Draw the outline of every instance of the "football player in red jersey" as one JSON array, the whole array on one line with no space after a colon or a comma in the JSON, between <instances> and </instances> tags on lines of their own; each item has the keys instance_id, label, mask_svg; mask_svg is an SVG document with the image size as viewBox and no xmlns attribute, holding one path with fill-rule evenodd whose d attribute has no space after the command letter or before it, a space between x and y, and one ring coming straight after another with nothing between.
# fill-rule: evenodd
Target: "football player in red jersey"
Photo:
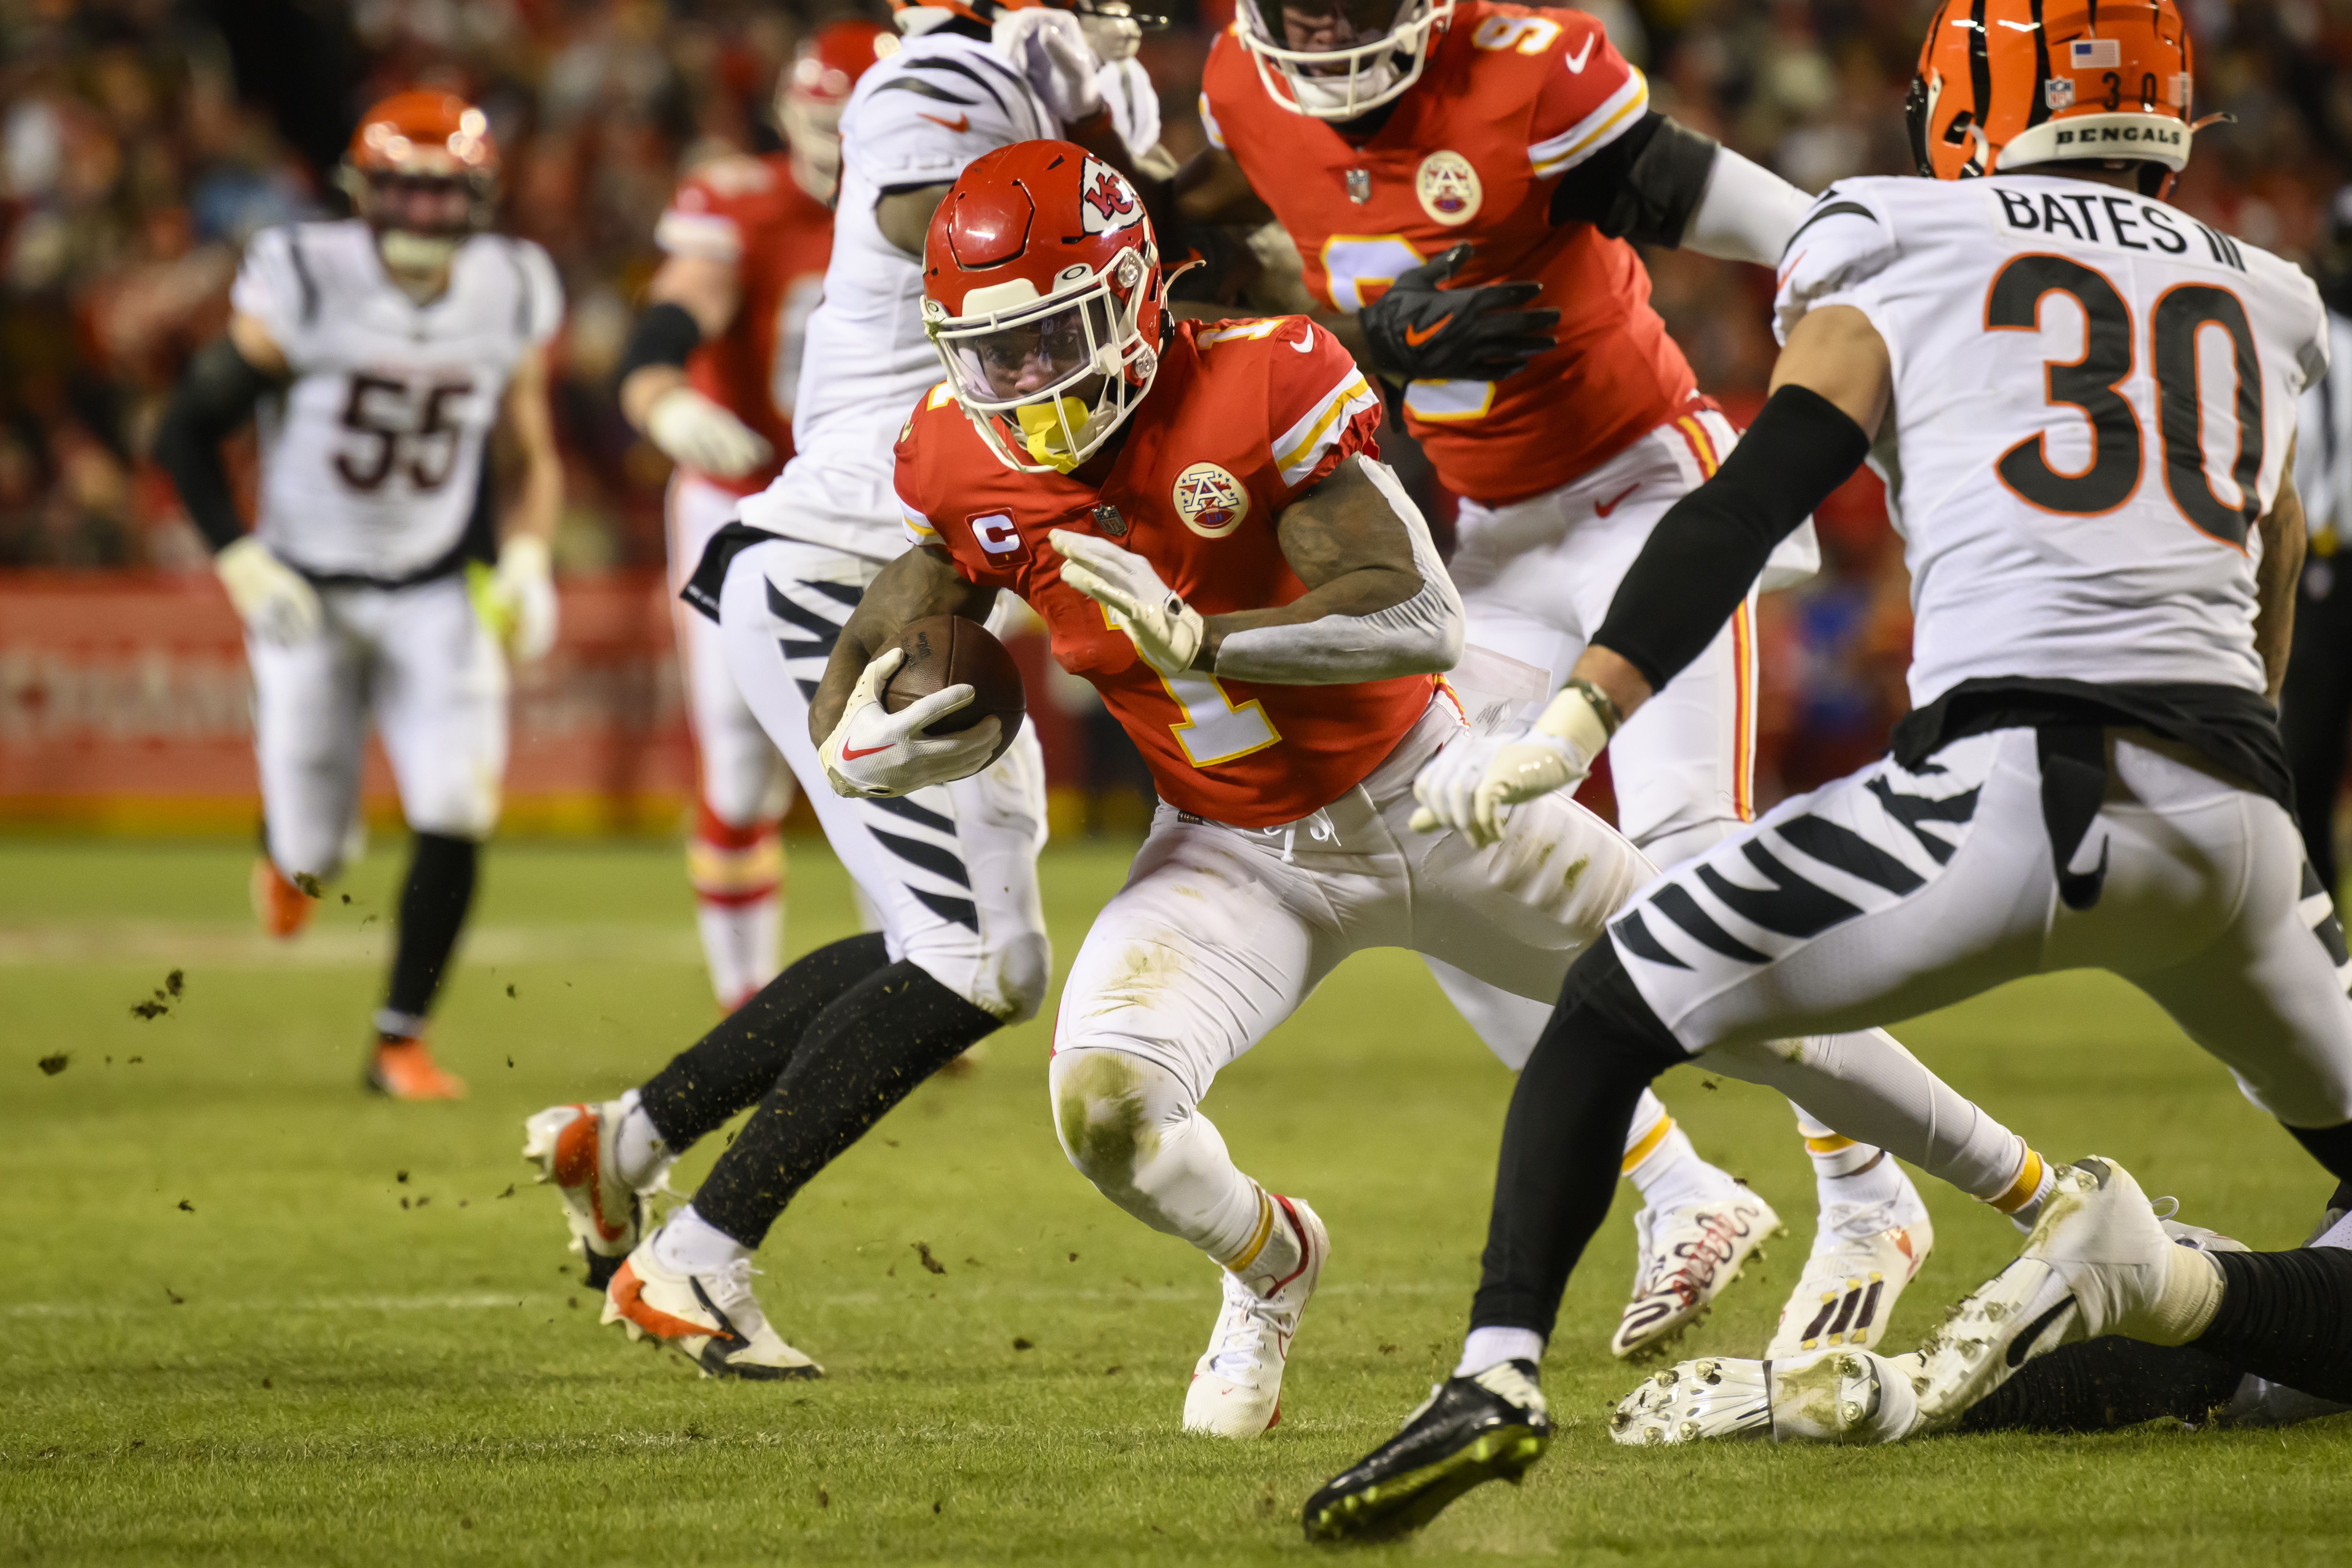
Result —
<instances>
[{"instance_id":1,"label":"football player in red jersey","mask_svg":"<svg viewBox=\"0 0 2352 1568\"><path fill-rule=\"evenodd\" d=\"M1531 1002L1555 995L1567 964L1652 870L1633 845L1559 792L1520 805L1494 842L1412 832L1414 775L1466 730L1444 680L1462 649L1462 605L1418 512L1376 455L1377 397L1339 340L1303 316L1202 324L1167 314L1154 232L1130 184L1077 145L1032 141L988 153L969 166L935 213L925 250L923 316L950 377L919 404L898 443L896 487L914 545L880 571L846 622L811 706L810 736L838 794L883 798L968 775L994 754L999 720L937 737L920 728L972 700L971 686L950 687L894 715L880 701L905 624L938 613L984 619L1002 589L1019 595L1046 621L1056 662L1093 683L1146 757L1162 803L1126 886L1102 910L1073 964L1063 997L1051 1077L1057 1130L1068 1157L1108 1197L1152 1227L1192 1244L1223 1268L1223 1308L1185 1398L1185 1427L1238 1439L1276 1422L1286 1352L1330 1247L1314 1210L1244 1175L1198 1107L1218 1070L1265 1038L1345 956L1368 946L1408 946ZM1710 1067L1792 1090L1948 1174L1954 1159L2007 1162L2018 1142L1898 1050L1865 1046L1836 1060L1777 1047Z\"/></svg>"},{"instance_id":2,"label":"football player in red jersey","mask_svg":"<svg viewBox=\"0 0 2352 1568\"><path fill-rule=\"evenodd\" d=\"M1667 506L1709 476L1735 438L1649 303L1649 279L1628 238L1771 265L1810 200L1770 173L1650 109L1646 83L1588 14L1476 0L1244 0L1204 68L1202 107L1212 144L1178 179L1184 216L1210 222L1269 206L1303 254L1307 286L1323 305L1354 314L1372 363L1402 387L1402 412L1445 486L1462 498L1452 570L1465 603L1469 643L1540 670L1547 692L1565 679L1624 571ZM1686 860L1750 817L1756 659L1748 605L1612 747L1620 827L1661 867ZM1625 1356L1676 1333L1736 1276L1748 1250L1779 1222L1760 1198L1699 1157L1654 1097L1647 1097L1630 1128L1622 1169L1643 1191L1642 1263L1611 1348ZM1767 1354L1791 1353L1825 1332L1872 1344L1933 1244L1927 1214L1906 1176L1875 1148L1853 1143L1799 1110L1816 1170L1821 1217L1815 1243ZM1544 1016L1433 963L1439 982L1507 1063L1525 1062ZM1454 750L1419 786L1433 808L1475 791L1497 739ZM1809 575L1817 559L1809 527L1767 570L1767 586ZM1447 818L1480 837L1492 826Z\"/></svg>"},{"instance_id":3,"label":"football player in red jersey","mask_svg":"<svg viewBox=\"0 0 2352 1568\"><path fill-rule=\"evenodd\" d=\"M655 232L667 258L653 279L623 363L619 398L626 418L677 464L667 503L675 621L698 759L699 797L688 858L709 974L721 1005L732 1010L774 976L781 934L782 853L778 826L790 801L791 777L728 674L718 627L676 604L675 592L742 498L765 489L792 454L791 420L805 321L822 295L840 165L839 115L858 76L898 44L890 30L863 20L835 20L807 37L780 79L775 113L789 140L782 153L725 156L701 166L681 183Z\"/></svg>"}]
</instances>

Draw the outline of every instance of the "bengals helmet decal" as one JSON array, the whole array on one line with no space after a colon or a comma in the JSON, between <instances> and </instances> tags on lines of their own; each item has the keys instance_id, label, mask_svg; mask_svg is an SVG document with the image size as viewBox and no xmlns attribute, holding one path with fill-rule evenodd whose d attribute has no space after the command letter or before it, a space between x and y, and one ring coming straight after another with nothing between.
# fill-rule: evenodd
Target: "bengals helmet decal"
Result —
<instances>
[{"instance_id":1,"label":"bengals helmet decal","mask_svg":"<svg viewBox=\"0 0 2352 1568\"><path fill-rule=\"evenodd\" d=\"M1930 178L1964 179L2048 163L2079 160L2149 163L2175 174L2187 162L2191 136L2192 62L2188 31L2174 0L1944 0L1932 20L1905 108L1918 173Z\"/></svg>"}]
</instances>

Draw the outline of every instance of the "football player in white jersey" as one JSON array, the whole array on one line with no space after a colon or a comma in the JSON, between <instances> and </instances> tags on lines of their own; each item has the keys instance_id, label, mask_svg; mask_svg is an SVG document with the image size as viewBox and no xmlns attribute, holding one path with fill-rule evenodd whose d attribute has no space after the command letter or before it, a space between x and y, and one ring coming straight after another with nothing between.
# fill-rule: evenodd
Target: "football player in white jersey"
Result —
<instances>
[{"instance_id":1,"label":"football player in white jersey","mask_svg":"<svg viewBox=\"0 0 2352 1568\"><path fill-rule=\"evenodd\" d=\"M940 380L940 362L922 326L920 258L931 214L963 166L985 152L1020 141L1066 136L1126 170L1134 163L1102 93L1107 72L1067 0L950 0L897 9L903 46L864 74L842 114L843 160L824 300L811 316L793 415L793 458L713 537L683 596L719 623L735 685L797 776L883 931L807 954L646 1083L614 1100L554 1107L530 1119L525 1153L558 1188L592 1282L607 1285L604 1321L672 1345L710 1374L767 1379L815 1376L820 1369L772 1329L750 1290L750 1258L798 1188L922 1079L1003 1024L1031 1017L1044 999L1051 965L1034 866L1045 834L1042 761L1032 726L978 775L883 798L864 798L819 758L808 736L808 704L851 610L906 540L892 482L895 444L914 406ZM642 1196L684 1148L752 1106L757 1108L687 1206L645 1235ZM955 747L986 757L997 727L932 741L919 728L971 693L958 686L891 717L865 767L884 767L918 748Z\"/></svg>"},{"instance_id":2,"label":"football player in white jersey","mask_svg":"<svg viewBox=\"0 0 2352 1568\"><path fill-rule=\"evenodd\" d=\"M1875 1025L1959 1001L2017 976L2103 967L2144 989L2338 1179L2352 1173L2352 1018L2343 931L2304 858L2273 704L2284 668L2304 523L2290 472L2297 397L2327 366L2326 318L2314 285L2291 265L2196 222L2161 199L2190 150L2190 45L2174 0L2112 0L2090 14L2015 0L1938 9L1913 86L1909 118L1921 178L1842 181L1816 201L1780 262L1774 391L1745 442L1658 523L1566 685L1527 740L1500 751L1475 792L1430 804L1453 830L1491 832L1506 806L1579 780L1615 728L1713 638L1774 546L1866 458L1883 473L1915 584L1914 702L1887 758L1782 806L1647 887L1579 960L1512 1099L1482 1280L1458 1369L1394 1437L1308 1500L1309 1536L1357 1539L1415 1529L1471 1485L1524 1471L1549 1440L1538 1370L1569 1273L1610 1206L1617 1140L1643 1086L1703 1049ZM2113 1331L2225 1352L2248 1326L2232 1304L2277 1289L2315 1313L2335 1308L2271 1256L2172 1247L2127 1172L2094 1158L2062 1169L2021 1258L1973 1295L1931 1344L1916 1388L1921 1421L1949 1420L2041 1350ZM2268 1375L2323 1394L2334 1374L2321 1368ZM2305 1338L2339 1356L2338 1332Z\"/></svg>"},{"instance_id":3,"label":"football player in white jersey","mask_svg":"<svg viewBox=\"0 0 2352 1568\"><path fill-rule=\"evenodd\" d=\"M155 444L247 628L268 851L254 875L257 910L274 934L290 937L307 921L322 884L339 872L356 821L365 729L373 715L388 753L416 850L401 900L397 944L365 1081L398 1099L458 1098L465 1086L436 1065L423 1039L426 1018L472 897L479 844L496 826L507 748L508 656L536 659L554 640L556 609L548 553L562 486L546 392L545 349L563 314L562 288L549 258L536 244L491 234L499 162L483 111L449 94L415 90L385 99L362 119L341 175L359 216L265 230L254 237L234 287L228 334L196 355L160 426ZM233 502L218 442L257 412L262 454L257 529L247 534ZM497 542L485 448L495 429L519 452L520 484Z\"/></svg>"}]
</instances>

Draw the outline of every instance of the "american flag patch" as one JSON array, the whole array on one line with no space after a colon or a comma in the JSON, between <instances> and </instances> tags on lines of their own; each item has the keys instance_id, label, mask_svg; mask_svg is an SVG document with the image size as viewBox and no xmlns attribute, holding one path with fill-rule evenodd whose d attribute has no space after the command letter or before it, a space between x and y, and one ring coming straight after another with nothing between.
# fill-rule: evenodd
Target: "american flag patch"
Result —
<instances>
[{"instance_id":1,"label":"american flag patch","mask_svg":"<svg viewBox=\"0 0 2352 1568\"><path fill-rule=\"evenodd\" d=\"M2090 37L2074 39L2070 44L2070 67L2075 70L2106 68L2119 68L2121 65L2119 39Z\"/></svg>"}]
</instances>

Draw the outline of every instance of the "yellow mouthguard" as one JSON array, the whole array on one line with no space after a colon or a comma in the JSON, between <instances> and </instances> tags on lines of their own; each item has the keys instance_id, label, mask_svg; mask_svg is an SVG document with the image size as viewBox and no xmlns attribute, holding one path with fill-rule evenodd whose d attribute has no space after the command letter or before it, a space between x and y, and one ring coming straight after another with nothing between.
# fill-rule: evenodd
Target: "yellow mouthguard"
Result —
<instances>
[{"instance_id":1,"label":"yellow mouthguard","mask_svg":"<svg viewBox=\"0 0 2352 1568\"><path fill-rule=\"evenodd\" d=\"M1065 475L1074 470L1079 461L1071 455L1064 430L1066 422L1070 432L1082 430L1091 412L1077 397L1063 396L1054 404L1024 404L1014 410L1030 454L1039 462L1045 463Z\"/></svg>"}]
</instances>

